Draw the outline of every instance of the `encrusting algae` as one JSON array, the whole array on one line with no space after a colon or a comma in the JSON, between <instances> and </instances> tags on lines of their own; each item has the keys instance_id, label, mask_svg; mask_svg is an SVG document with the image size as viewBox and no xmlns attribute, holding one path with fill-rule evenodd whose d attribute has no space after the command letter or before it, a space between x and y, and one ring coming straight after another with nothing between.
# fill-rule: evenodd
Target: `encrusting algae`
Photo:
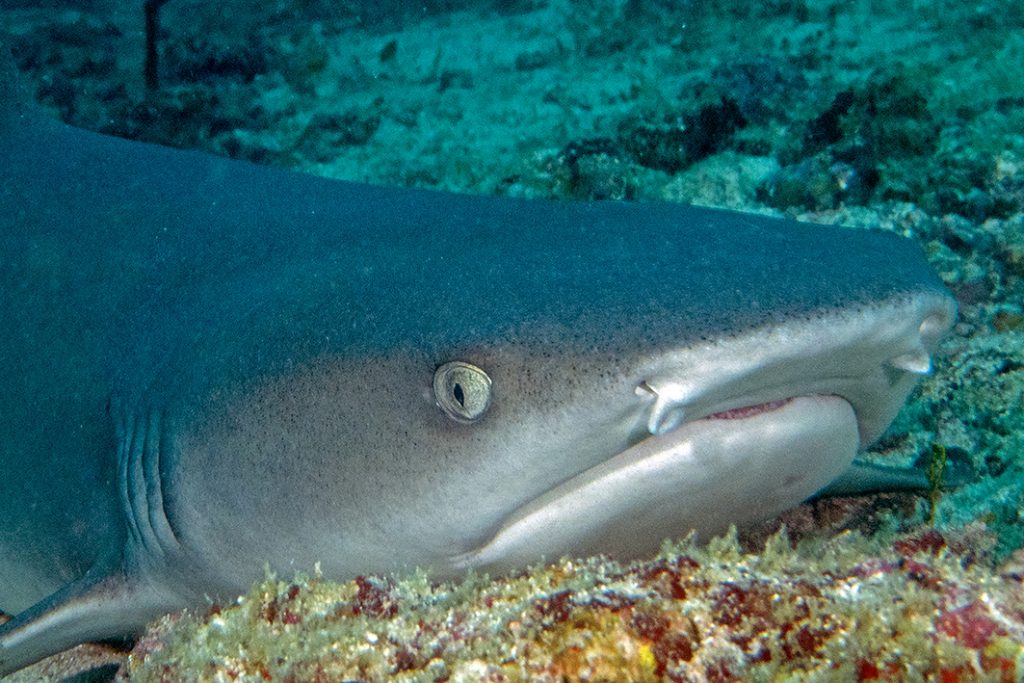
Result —
<instances>
[{"instance_id":1,"label":"encrusting algae","mask_svg":"<svg viewBox=\"0 0 1024 683\"><path fill-rule=\"evenodd\" d=\"M980 524L955 536L928 529L883 540L852 533L793 545L784 530L769 538L762 553L743 552L733 533L701 547L690 541L667 545L655 559L626 565L602 559L567 561L492 581L476 575L455 583L433 583L422 573L405 580L363 577L342 584L302 576L291 582L271 577L229 607L165 618L136 646L120 679L141 682L213 681L321 683L344 681L839 681L1019 681L1024 675L1024 554L1018 553L996 572L985 564L986 533Z\"/></svg>"}]
</instances>

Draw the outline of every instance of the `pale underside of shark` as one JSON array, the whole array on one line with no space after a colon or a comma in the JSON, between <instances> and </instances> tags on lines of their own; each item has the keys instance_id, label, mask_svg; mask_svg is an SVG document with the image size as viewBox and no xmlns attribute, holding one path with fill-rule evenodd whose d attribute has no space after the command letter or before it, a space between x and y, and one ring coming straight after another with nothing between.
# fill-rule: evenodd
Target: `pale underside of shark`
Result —
<instances>
[{"instance_id":1,"label":"pale underside of shark","mask_svg":"<svg viewBox=\"0 0 1024 683\"><path fill-rule=\"evenodd\" d=\"M20 96L5 63L0 125L0 609L16 617L0 629L0 674L80 642L134 634L160 613L238 594L269 567L284 573L320 566L329 579L426 567L445 577L467 570L506 571L565 554L641 555L694 528L703 534L775 514L807 498L840 475L891 422L955 315L953 302L911 242L892 236L677 205L524 201L344 183L102 136L46 120Z\"/></svg>"}]
</instances>

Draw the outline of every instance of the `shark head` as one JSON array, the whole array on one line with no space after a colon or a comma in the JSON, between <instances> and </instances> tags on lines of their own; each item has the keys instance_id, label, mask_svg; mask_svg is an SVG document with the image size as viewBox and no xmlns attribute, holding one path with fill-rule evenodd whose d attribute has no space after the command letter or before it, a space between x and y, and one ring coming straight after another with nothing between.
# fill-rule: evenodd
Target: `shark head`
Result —
<instances>
[{"instance_id":1,"label":"shark head","mask_svg":"<svg viewBox=\"0 0 1024 683\"><path fill-rule=\"evenodd\" d=\"M729 526L768 518L808 498L841 475L857 453L883 433L921 375L930 371L930 350L949 327L955 312L950 300L938 293L920 293L846 311L832 311L748 330L735 336L638 353L600 403L577 414L577 422L599 438L588 443L592 451L612 454L534 498L505 518L500 528L483 543L454 560L457 566L509 570L543 556L608 554L625 559L653 553L662 540L693 530L705 539ZM613 445L612 434L622 439Z\"/></svg>"},{"instance_id":2,"label":"shark head","mask_svg":"<svg viewBox=\"0 0 1024 683\"><path fill-rule=\"evenodd\" d=\"M336 247L317 242L317 259L296 258L302 269L283 266L187 299L166 337L203 362L196 374L158 382L168 392L161 486L167 545L192 558L217 558L190 574L217 577L225 591L244 585L265 562L285 570L320 562L326 574L338 576L425 566L444 576L472 567L499 572L565 554L606 553L625 558L655 551L666 537L722 531L727 525L768 517L809 497L844 471L856 453L880 436L930 363L930 354L955 317L955 304L911 243L888 234L815 226L734 213L673 206L535 203L410 192L389 196L388 210L406 217L410 227L390 231L389 258L384 262L343 232ZM202 330L186 340L180 330Z\"/></svg>"}]
</instances>

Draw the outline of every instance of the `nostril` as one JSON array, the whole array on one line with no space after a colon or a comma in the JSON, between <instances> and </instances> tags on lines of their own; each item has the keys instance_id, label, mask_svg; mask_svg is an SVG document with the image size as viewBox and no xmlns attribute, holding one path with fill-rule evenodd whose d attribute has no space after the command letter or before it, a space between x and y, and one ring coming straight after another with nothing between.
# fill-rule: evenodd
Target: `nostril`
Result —
<instances>
[{"instance_id":1,"label":"nostril","mask_svg":"<svg viewBox=\"0 0 1024 683\"><path fill-rule=\"evenodd\" d=\"M955 307L951 300L945 298L934 305L930 305L922 311L925 315L919 324L917 339L907 340L912 344L911 348L888 359L885 364L900 371L921 375L929 374L932 369L930 350L934 349L936 343L949 329L956 314Z\"/></svg>"},{"instance_id":2,"label":"nostril","mask_svg":"<svg viewBox=\"0 0 1024 683\"><path fill-rule=\"evenodd\" d=\"M944 312L930 315L923 320L919 327L919 334L923 340L930 340L935 339L945 333L949 326L950 320L949 316Z\"/></svg>"},{"instance_id":3,"label":"nostril","mask_svg":"<svg viewBox=\"0 0 1024 683\"><path fill-rule=\"evenodd\" d=\"M895 369L920 375L925 375L930 373L932 368L930 356L923 347L922 348L888 359L887 364Z\"/></svg>"},{"instance_id":4,"label":"nostril","mask_svg":"<svg viewBox=\"0 0 1024 683\"><path fill-rule=\"evenodd\" d=\"M943 336L948 332L956 317L956 304L950 299L944 299L939 306L935 307L919 324L918 331L921 341L926 347L931 348Z\"/></svg>"}]
</instances>

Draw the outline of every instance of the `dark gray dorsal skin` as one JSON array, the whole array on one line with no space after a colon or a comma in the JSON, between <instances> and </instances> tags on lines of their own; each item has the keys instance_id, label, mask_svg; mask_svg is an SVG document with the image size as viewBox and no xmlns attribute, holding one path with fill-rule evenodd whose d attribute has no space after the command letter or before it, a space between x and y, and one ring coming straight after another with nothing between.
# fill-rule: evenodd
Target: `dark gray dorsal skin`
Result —
<instances>
[{"instance_id":1,"label":"dark gray dorsal skin","mask_svg":"<svg viewBox=\"0 0 1024 683\"><path fill-rule=\"evenodd\" d=\"M321 563L330 579L427 565L443 576L466 566L505 568L529 559L533 544L512 532L555 509L530 506L581 473L642 442L675 424L650 418L644 386L668 395L710 365L693 365L672 385L665 362L751 342L757 358L730 383L702 382L678 401L694 419L793 396L840 395L814 409L834 417L854 451L879 435L909 391L927 348L948 328L954 306L912 243L892 236L674 205L521 201L345 183L101 136L48 121L15 95L6 63L0 129L0 609L18 616L0 630L0 674L82 641L131 634L164 611L231 596L261 576L265 562L285 574ZM485 368L493 381L493 405L476 424L455 423L437 407L430 388L436 367L456 359ZM790 329L822 350L773 354L793 335L771 336ZM763 514L811 494L823 481L783 494ZM625 554L656 548L662 537L640 532ZM564 552L600 548L600 535L554 549ZM743 518L742 510L706 511L715 525ZM866 342L853 333L874 324Z\"/></svg>"}]
</instances>

